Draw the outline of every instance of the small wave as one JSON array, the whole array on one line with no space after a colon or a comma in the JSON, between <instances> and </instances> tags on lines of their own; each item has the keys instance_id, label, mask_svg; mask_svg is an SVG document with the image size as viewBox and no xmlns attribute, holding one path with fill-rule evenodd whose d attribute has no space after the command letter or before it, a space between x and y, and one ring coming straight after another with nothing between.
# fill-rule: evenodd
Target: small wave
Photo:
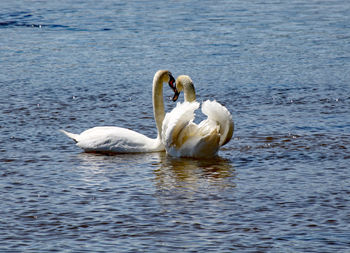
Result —
<instances>
[{"instance_id":1,"label":"small wave","mask_svg":"<svg viewBox=\"0 0 350 253\"><path fill-rule=\"evenodd\" d=\"M237 146L233 149L237 149L241 152L249 152L261 150L269 150L278 152L281 151L295 151L312 153L317 152L324 152L329 154L342 154L347 157L348 148L350 145L350 135L342 134L344 135L337 135L329 133L316 133L314 134L307 135L285 134L280 134L264 136L259 135L253 136L240 137L236 137L235 142L238 142L244 145Z\"/></svg>"},{"instance_id":2,"label":"small wave","mask_svg":"<svg viewBox=\"0 0 350 253\"><path fill-rule=\"evenodd\" d=\"M88 29L74 27L65 25L55 24L42 24L26 22L16 21L2 21L4 22L0 22L0 29L3 28L3 29L10 28L18 27L33 28L45 29L58 30L77 31L88 31ZM103 28L99 29L94 29L97 31L110 31L113 29L109 28Z\"/></svg>"},{"instance_id":3,"label":"small wave","mask_svg":"<svg viewBox=\"0 0 350 253\"><path fill-rule=\"evenodd\" d=\"M52 24L44 24L30 23L18 21L3 21L5 22L0 22L0 28L24 27L33 28L42 28L61 29L72 30L76 30L75 28L68 26L64 25Z\"/></svg>"}]
</instances>

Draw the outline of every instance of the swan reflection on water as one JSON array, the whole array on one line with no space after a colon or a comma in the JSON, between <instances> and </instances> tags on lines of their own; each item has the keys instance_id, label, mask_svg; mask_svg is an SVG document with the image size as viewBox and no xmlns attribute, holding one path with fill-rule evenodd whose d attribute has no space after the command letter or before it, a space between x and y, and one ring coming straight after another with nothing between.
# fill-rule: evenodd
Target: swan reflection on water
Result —
<instances>
[{"instance_id":1,"label":"swan reflection on water","mask_svg":"<svg viewBox=\"0 0 350 253\"><path fill-rule=\"evenodd\" d=\"M158 153L159 157L159 162L154 170L155 180L158 187L165 189L178 188L176 187L196 188L204 184L215 184L222 187L236 187L232 179L235 177L235 172L232 164L230 160L222 158L218 156L210 159L177 158L172 157L167 155L164 153Z\"/></svg>"},{"instance_id":2,"label":"swan reflection on water","mask_svg":"<svg viewBox=\"0 0 350 253\"><path fill-rule=\"evenodd\" d=\"M157 152L153 153L129 154L105 155L90 153L81 153L77 155L80 161L79 169L82 173L81 174L86 180L93 179L95 182L94 175L107 172L112 174L114 170L125 170L126 174L131 168L135 173L135 168L138 172L143 171L148 174L151 172L153 173L156 186L162 189L170 189L180 187L196 188L204 184L214 184L221 187L235 187L234 181L235 171L231 161L220 157L216 157L209 159L175 158L169 156L164 152Z\"/></svg>"}]
</instances>

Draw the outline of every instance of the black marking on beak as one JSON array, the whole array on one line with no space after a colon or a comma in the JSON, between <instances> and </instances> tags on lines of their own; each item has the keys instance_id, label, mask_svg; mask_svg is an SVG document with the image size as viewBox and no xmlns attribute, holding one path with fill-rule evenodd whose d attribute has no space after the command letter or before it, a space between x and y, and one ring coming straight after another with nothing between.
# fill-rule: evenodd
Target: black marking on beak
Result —
<instances>
[{"instance_id":1,"label":"black marking on beak","mask_svg":"<svg viewBox=\"0 0 350 253\"><path fill-rule=\"evenodd\" d=\"M169 75L169 80L168 85L169 83L170 88L172 88L175 93L176 88L175 79L170 73Z\"/></svg>"},{"instance_id":2,"label":"black marking on beak","mask_svg":"<svg viewBox=\"0 0 350 253\"><path fill-rule=\"evenodd\" d=\"M169 83L168 81L169 86L174 92L175 93L173 98L171 99L175 102L178 99L180 92L179 93L177 89L176 88L176 84L175 79L170 73L169 76Z\"/></svg>"},{"instance_id":3,"label":"black marking on beak","mask_svg":"<svg viewBox=\"0 0 350 253\"><path fill-rule=\"evenodd\" d=\"M176 86L174 90L175 93L172 99L173 102L177 101L178 97L179 99L180 92L177 91Z\"/></svg>"}]
</instances>

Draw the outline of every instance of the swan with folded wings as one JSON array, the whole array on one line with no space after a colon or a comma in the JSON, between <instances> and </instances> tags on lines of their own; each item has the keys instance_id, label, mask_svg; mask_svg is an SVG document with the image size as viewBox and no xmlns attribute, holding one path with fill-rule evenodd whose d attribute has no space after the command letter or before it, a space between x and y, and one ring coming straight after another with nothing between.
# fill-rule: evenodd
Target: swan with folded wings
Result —
<instances>
[{"instance_id":1,"label":"swan with folded wings","mask_svg":"<svg viewBox=\"0 0 350 253\"><path fill-rule=\"evenodd\" d=\"M219 148L229 142L232 137L234 129L234 125L231 114L224 106L217 102L208 100L202 103L202 112L208 117L198 124L194 123L195 111L199 108L200 104L196 101L195 89L190 76L182 75L177 78L175 83L172 87L175 93L173 100L176 101L181 91L183 90L185 101L182 103L177 103L176 107L170 112L165 115L162 130L162 139L167 153L171 156L180 157L209 158L217 155Z\"/></svg>"},{"instance_id":2,"label":"swan with folded wings","mask_svg":"<svg viewBox=\"0 0 350 253\"><path fill-rule=\"evenodd\" d=\"M163 90L163 83L167 82L173 89L175 80L170 72L166 70L158 70L154 76L153 83L152 97L153 101L153 111L158 133L157 138L153 139L135 131L120 127L108 126L95 127L87 130L79 134L74 134L63 130L59 130L75 141L77 146L88 152L115 153L136 153L151 152L164 151L165 149L161 140L162 134L162 128L163 120L165 115L164 111Z\"/></svg>"}]
</instances>

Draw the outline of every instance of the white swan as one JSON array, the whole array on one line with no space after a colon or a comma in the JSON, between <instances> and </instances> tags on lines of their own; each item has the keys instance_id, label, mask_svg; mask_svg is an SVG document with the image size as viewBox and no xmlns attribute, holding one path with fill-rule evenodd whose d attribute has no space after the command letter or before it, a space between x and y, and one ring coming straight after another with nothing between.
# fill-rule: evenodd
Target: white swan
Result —
<instances>
[{"instance_id":1,"label":"white swan","mask_svg":"<svg viewBox=\"0 0 350 253\"><path fill-rule=\"evenodd\" d=\"M190 77L185 75L181 75L176 80L175 88L174 86L175 94L173 100L176 100L180 92L184 90L185 103L177 103L177 105L171 112L167 113L164 119L162 134L162 140L165 146L167 153L172 156L179 157L209 158L216 155L220 147L229 142L233 134L234 126L231 113L223 106L215 101L205 101L202 105L202 112L209 117L198 125L193 122L194 118L194 111L199 108L199 103L195 101L196 98L194 85Z\"/></svg>"},{"instance_id":2,"label":"white swan","mask_svg":"<svg viewBox=\"0 0 350 253\"><path fill-rule=\"evenodd\" d=\"M149 152L164 151L165 149L161 140L162 134L161 135L163 121L165 113L164 113L163 90L163 82L168 82L170 86L174 89L174 85L175 79L169 71L165 70L158 70L154 76L153 83L152 97L153 101L153 111L157 129L158 135L156 139L152 139L144 135L134 131L124 128L108 126L96 127L87 130L79 134L74 134L63 130L59 130L75 141L77 146L81 147L86 152L118 153L134 153Z\"/></svg>"}]
</instances>

